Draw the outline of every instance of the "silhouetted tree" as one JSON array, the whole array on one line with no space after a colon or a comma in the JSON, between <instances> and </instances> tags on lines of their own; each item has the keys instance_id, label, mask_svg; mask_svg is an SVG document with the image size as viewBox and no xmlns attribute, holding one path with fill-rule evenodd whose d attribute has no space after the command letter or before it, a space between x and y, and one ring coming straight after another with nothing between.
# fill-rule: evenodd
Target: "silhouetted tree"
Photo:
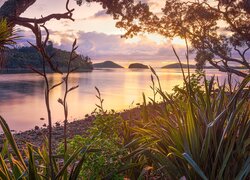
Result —
<instances>
[{"instance_id":1,"label":"silhouetted tree","mask_svg":"<svg viewBox=\"0 0 250 180\"><path fill-rule=\"evenodd\" d=\"M158 33L166 37L172 38L177 36L189 41L196 53L195 61L200 68L207 62L221 71L236 74L243 77L248 76L250 69L249 58L247 54L250 48L250 0L218 0L211 3L206 0L184 1L186 0L166 0L165 7L162 8L162 13L152 13L148 4L132 0L87 0L84 2L97 2L101 4L104 9L107 9L107 14L113 15L114 19L119 19L116 25L119 28L124 28L126 31L124 37L132 37L142 32L149 32ZM246 68L247 72L235 69L235 65ZM77 3L80 5L83 1L78 0Z\"/></svg>"}]
</instances>

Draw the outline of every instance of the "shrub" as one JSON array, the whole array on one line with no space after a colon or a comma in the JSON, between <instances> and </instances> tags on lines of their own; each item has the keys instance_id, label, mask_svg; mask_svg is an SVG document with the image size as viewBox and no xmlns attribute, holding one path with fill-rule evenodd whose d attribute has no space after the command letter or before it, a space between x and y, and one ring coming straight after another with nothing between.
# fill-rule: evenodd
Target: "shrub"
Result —
<instances>
[{"instance_id":1,"label":"shrub","mask_svg":"<svg viewBox=\"0 0 250 180\"><path fill-rule=\"evenodd\" d=\"M74 152L74 150L82 146L86 146L91 144L91 150L86 154L86 158L83 164L80 176L85 179L99 179L103 178L107 176L111 179L123 179L123 176L118 174L119 168L122 164L121 158L126 152L125 148L123 148L123 144L121 136L122 120L120 116L114 111L107 113L103 113L101 112L95 113L95 119L93 123L92 127L89 128L87 137L77 135L73 139L69 140L68 144L68 148L67 152L70 154ZM59 153L64 153L63 144L60 144L58 150Z\"/></svg>"}]
</instances>

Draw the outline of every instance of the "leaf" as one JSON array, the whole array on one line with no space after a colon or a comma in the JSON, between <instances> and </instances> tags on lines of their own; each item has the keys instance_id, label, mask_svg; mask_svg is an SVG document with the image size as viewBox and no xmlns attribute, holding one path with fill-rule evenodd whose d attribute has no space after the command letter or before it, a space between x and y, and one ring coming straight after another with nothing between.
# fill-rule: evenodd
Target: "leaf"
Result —
<instances>
[{"instance_id":1,"label":"leaf","mask_svg":"<svg viewBox=\"0 0 250 180\"><path fill-rule=\"evenodd\" d=\"M1 152L2 157L5 157L6 153L7 155L8 149L8 142L6 139L3 144L3 146Z\"/></svg>"},{"instance_id":2,"label":"leaf","mask_svg":"<svg viewBox=\"0 0 250 180\"><path fill-rule=\"evenodd\" d=\"M88 149L89 148L86 148L83 154L81 159L80 160L77 164L76 166L70 175L70 180L74 180L77 179L78 175L79 175L83 164L85 159L85 155Z\"/></svg>"},{"instance_id":3,"label":"leaf","mask_svg":"<svg viewBox=\"0 0 250 180\"><path fill-rule=\"evenodd\" d=\"M63 167L61 169L56 176L56 179L60 178L64 173L66 170L67 172L67 169L71 163L75 160L76 160L77 157L81 151L85 151L86 149L85 147L81 147L77 149L69 158L65 163Z\"/></svg>"},{"instance_id":4,"label":"leaf","mask_svg":"<svg viewBox=\"0 0 250 180\"><path fill-rule=\"evenodd\" d=\"M210 122L208 125L209 128L213 127L214 125L220 121L223 116L227 113L227 109L225 109L213 120L215 121Z\"/></svg>"},{"instance_id":5,"label":"leaf","mask_svg":"<svg viewBox=\"0 0 250 180\"><path fill-rule=\"evenodd\" d=\"M28 148L28 155L29 159L28 163L29 161L28 170L28 175L29 179L38 179L37 174L37 172L36 167L34 159L33 150L31 146L31 145L28 144L27 146Z\"/></svg>"},{"instance_id":6,"label":"leaf","mask_svg":"<svg viewBox=\"0 0 250 180\"><path fill-rule=\"evenodd\" d=\"M144 92L143 94L143 107L142 114L144 122L146 122L147 123L149 119L147 107L146 98Z\"/></svg>"},{"instance_id":7,"label":"leaf","mask_svg":"<svg viewBox=\"0 0 250 180\"><path fill-rule=\"evenodd\" d=\"M208 179L200 168L196 163L187 153L183 153L183 156L194 169L200 176L203 180L208 180Z\"/></svg>"},{"instance_id":8,"label":"leaf","mask_svg":"<svg viewBox=\"0 0 250 180\"><path fill-rule=\"evenodd\" d=\"M10 172L9 173L8 167L4 160L2 156L0 154L0 168L1 166L0 170L2 170L2 174L4 174L2 176L6 177L2 179L11 180L12 178Z\"/></svg>"},{"instance_id":9,"label":"leaf","mask_svg":"<svg viewBox=\"0 0 250 180\"><path fill-rule=\"evenodd\" d=\"M6 174L2 171L4 170L0 169L0 178L4 180L9 178L6 177Z\"/></svg>"},{"instance_id":10,"label":"leaf","mask_svg":"<svg viewBox=\"0 0 250 180\"><path fill-rule=\"evenodd\" d=\"M9 128L5 120L0 116L0 124L7 139L9 144L10 144L10 145L16 156L21 163L24 169L28 169L27 168L23 159L17 145Z\"/></svg>"},{"instance_id":11,"label":"leaf","mask_svg":"<svg viewBox=\"0 0 250 180\"><path fill-rule=\"evenodd\" d=\"M250 174L250 157L247 157L249 158L245 161L244 165L237 176L236 176L235 180L240 180L244 179L244 177Z\"/></svg>"}]
</instances>

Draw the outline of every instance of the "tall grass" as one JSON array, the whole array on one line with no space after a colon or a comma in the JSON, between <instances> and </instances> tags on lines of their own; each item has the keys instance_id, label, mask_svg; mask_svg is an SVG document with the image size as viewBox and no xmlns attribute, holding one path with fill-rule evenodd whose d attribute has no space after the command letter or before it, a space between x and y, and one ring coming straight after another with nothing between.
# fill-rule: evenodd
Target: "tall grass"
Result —
<instances>
[{"instance_id":1,"label":"tall grass","mask_svg":"<svg viewBox=\"0 0 250 180\"><path fill-rule=\"evenodd\" d=\"M214 76L208 81L204 75L204 83L202 87L198 86L195 87L192 83L185 81L186 83L183 88L176 89L175 94L170 95L161 90L160 85L156 90L163 100L163 104L157 104L152 98L151 100L156 107L153 110L157 116L146 119L148 111L143 110L142 121L137 127L132 127L136 139L138 139L138 147L155 142L148 147L143 149L139 154L145 156L152 165L154 169L162 178L171 179L178 179L182 178L191 179L244 179L249 176L250 172L250 95L249 84L250 76L246 77L239 86L232 91L227 90L226 84L215 86ZM149 108L144 101L144 109ZM153 70L153 74L159 79L156 73Z\"/></svg>"}]
</instances>

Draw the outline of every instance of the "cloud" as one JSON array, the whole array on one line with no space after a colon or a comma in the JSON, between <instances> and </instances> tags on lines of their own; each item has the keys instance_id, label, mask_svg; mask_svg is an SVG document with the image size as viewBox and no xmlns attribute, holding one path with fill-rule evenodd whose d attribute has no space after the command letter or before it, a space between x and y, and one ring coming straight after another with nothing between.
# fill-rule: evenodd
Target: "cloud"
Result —
<instances>
[{"instance_id":1,"label":"cloud","mask_svg":"<svg viewBox=\"0 0 250 180\"><path fill-rule=\"evenodd\" d=\"M97 12L96 12L93 17L95 18L99 18L110 17L110 15L106 14L106 10L101 10Z\"/></svg>"},{"instance_id":2,"label":"cloud","mask_svg":"<svg viewBox=\"0 0 250 180\"><path fill-rule=\"evenodd\" d=\"M70 51L73 43L74 39L77 38L77 43L78 47L77 51L81 54L90 56L94 60L104 60L131 61L142 60L146 61L153 60L157 60L172 61L176 59L172 50L171 44L167 41L160 44L149 38L145 36L139 36L133 43L132 39L127 40L123 38L119 35L110 35L103 33L78 31L80 32L75 33L73 29L66 32L50 30L50 37L53 42L55 47L66 50ZM31 31L22 31L21 35L25 37L25 39L23 39L17 44L21 46L28 45L27 41L34 43L34 37ZM176 49L178 53L181 57L184 57L185 49L177 46Z\"/></svg>"},{"instance_id":3,"label":"cloud","mask_svg":"<svg viewBox=\"0 0 250 180\"><path fill-rule=\"evenodd\" d=\"M24 46L28 46L31 45L27 42L33 43L34 45L35 41L35 37L32 31L25 29L21 27L17 26L16 28L17 32L17 35L21 37L16 41L16 45L21 47Z\"/></svg>"},{"instance_id":4,"label":"cloud","mask_svg":"<svg viewBox=\"0 0 250 180\"><path fill-rule=\"evenodd\" d=\"M144 36L140 36L138 41L135 43L130 43L125 39L121 38L120 35L108 35L103 33L91 32L84 32L82 31L77 33L78 39L79 51L80 53L88 55L94 59L99 59L106 60L104 59L115 60L150 60L154 59L161 60L171 59L175 58L169 43L160 44L160 45ZM177 50L181 50L181 48Z\"/></svg>"},{"instance_id":5,"label":"cloud","mask_svg":"<svg viewBox=\"0 0 250 180\"><path fill-rule=\"evenodd\" d=\"M112 16L106 13L106 10L101 10L97 11L96 13L93 13L95 14L86 18L80 19L81 20L91 20L108 18L112 18Z\"/></svg>"}]
</instances>

